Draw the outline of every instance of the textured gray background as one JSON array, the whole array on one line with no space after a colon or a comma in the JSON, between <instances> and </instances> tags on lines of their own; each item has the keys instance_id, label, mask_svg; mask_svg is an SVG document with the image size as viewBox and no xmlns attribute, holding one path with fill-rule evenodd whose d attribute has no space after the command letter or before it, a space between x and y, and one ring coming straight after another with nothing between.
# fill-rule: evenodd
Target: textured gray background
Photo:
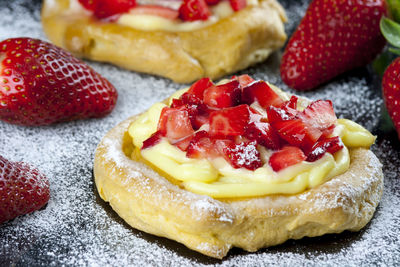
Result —
<instances>
[{"instance_id":1,"label":"textured gray background","mask_svg":"<svg viewBox=\"0 0 400 267\"><path fill-rule=\"evenodd\" d=\"M196 253L173 241L153 236L130 228L99 197L94 187L92 172L93 155L97 144L103 135L117 123L132 115L143 111L153 103L162 100L181 87L165 79L131 72L106 64L87 62L95 69L111 81L120 93L118 103L112 114L102 119L84 120L41 127L19 127L0 122L0 154L11 160L29 162L47 175L51 183L51 198L47 206L42 210L0 225L0 265L113 265L190 266L195 265L250 266L273 265L343 265L352 266L377 264L390 266L400 264L400 180L400 146L394 131L386 129L381 117L382 102L380 90L380 80L369 67L359 69L342 76L317 90L302 94L313 99L333 99L337 115L358 121L379 137L372 149L384 164L385 180L385 189L383 198L373 219L363 230L357 233L346 232L338 235L329 235L317 238L307 238L297 241L289 241L282 245L250 253L234 248L222 262ZM46 39L40 25L40 13L41 1L16 0L12 1L0 1L0 40L12 37L25 36ZM279 77L279 63L280 53L276 53L265 62L242 72L250 74L256 78L267 80L288 90ZM282 1L290 20L285 27L290 35L304 13L309 1Z\"/></svg>"}]
</instances>

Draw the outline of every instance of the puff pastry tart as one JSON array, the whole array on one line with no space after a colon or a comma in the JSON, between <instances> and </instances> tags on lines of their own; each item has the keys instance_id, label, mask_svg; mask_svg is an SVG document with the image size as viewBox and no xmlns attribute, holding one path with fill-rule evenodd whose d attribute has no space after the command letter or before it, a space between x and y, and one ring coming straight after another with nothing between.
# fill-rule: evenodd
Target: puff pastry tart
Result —
<instances>
[{"instance_id":1,"label":"puff pastry tart","mask_svg":"<svg viewBox=\"0 0 400 267\"><path fill-rule=\"evenodd\" d=\"M130 118L115 127L103 138L96 151L94 165L95 182L100 195L131 226L149 233L175 240L194 250L212 257L223 258L233 246L249 251L279 244L289 239L299 239L305 236L318 236L328 233L339 233L345 230L358 231L369 222L381 197L383 186L383 176L380 162L369 149L376 138L360 125L347 119L337 119L331 101L327 100L312 101L284 93L274 86L263 81L255 81L246 74L215 84L205 77L188 88L177 92L165 102L153 105L148 111Z\"/></svg>"},{"instance_id":2,"label":"puff pastry tart","mask_svg":"<svg viewBox=\"0 0 400 267\"><path fill-rule=\"evenodd\" d=\"M122 1L102 0L43 0L42 21L44 31L52 42L72 52L77 56L98 61L107 62L132 70L166 77L180 83L192 82L202 77L218 78L264 60L274 51L282 47L286 39L283 22L287 20L283 9L275 0L183 0L126 0Z\"/></svg>"}]
</instances>

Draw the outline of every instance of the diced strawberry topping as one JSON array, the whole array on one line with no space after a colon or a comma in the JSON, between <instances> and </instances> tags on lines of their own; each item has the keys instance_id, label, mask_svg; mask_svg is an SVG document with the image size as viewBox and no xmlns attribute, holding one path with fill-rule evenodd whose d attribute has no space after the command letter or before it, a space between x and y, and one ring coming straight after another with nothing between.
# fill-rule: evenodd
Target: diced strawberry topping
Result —
<instances>
[{"instance_id":1,"label":"diced strawberry topping","mask_svg":"<svg viewBox=\"0 0 400 267\"><path fill-rule=\"evenodd\" d=\"M96 17L102 19L102 18L106 18L119 14L128 12L130 9L136 6L136 1L134 0L100 0L102 1L97 1L97 3L95 7L94 14Z\"/></svg>"},{"instance_id":2,"label":"diced strawberry topping","mask_svg":"<svg viewBox=\"0 0 400 267\"><path fill-rule=\"evenodd\" d=\"M208 5L214 5L218 4L221 0L205 0Z\"/></svg>"},{"instance_id":3,"label":"diced strawberry topping","mask_svg":"<svg viewBox=\"0 0 400 267\"><path fill-rule=\"evenodd\" d=\"M219 155L219 151L214 138L210 137L207 131L198 131L191 140L189 145L187 149L187 157L192 158L211 158L216 156Z\"/></svg>"},{"instance_id":4,"label":"diced strawberry topping","mask_svg":"<svg viewBox=\"0 0 400 267\"><path fill-rule=\"evenodd\" d=\"M234 11L238 11L246 7L247 5L247 1L245 0L229 0L232 8Z\"/></svg>"},{"instance_id":5,"label":"diced strawberry topping","mask_svg":"<svg viewBox=\"0 0 400 267\"><path fill-rule=\"evenodd\" d=\"M173 145L177 146L180 150L184 151L188 151L187 150L191 141L194 136L195 135L191 135L189 136L188 136L178 141L173 143Z\"/></svg>"},{"instance_id":6,"label":"diced strawberry topping","mask_svg":"<svg viewBox=\"0 0 400 267\"><path fill-rule=\"evenodd\" d=\"M341 140L338 136L334 136L336 137L329 138L319 141L312 147L311 151L308 155L307 157L307 161L312 162L313 162L319 159L327 152L333 154L342 149L344 146Z\"/></svg>"},{"instance_id":7,"label":"diced strawberry topping","mask_svg":"<svg viewBox=\"0 0 400 267\"><path fill-rule=\"evenodd\" d=\"M141 6L137 6L129 11L130 14L149 15L157 16L172 20L174 20L178 18L180 13L176 10L167 7L156 5L139 5Z\"/></svg>"},{"instance_id":8,"label":"diced strawberry topping","mask_svg":"<svg viewBox=\"0 0 400 267\"><path fill-rule=\"evenodd\" d=\"M145 149L151 147L155 145L161 141L162 135L160 131L156 131L156 132L152 134L149 138L144 141L143 144L142 149Z\"/></svg>"},{"instance_id":9,"label":"diced strawberry topping","mask_svg":"<svg viewBox=\"0 0 400 267\"><path fill-rule=\"evenodd\" d=\"M317 129L308 126L302 121L298 119L275 122L272 125L277 131L280 137L291 145L296 146L308 151L317 141L321 137L322 132Z\"/></svg>"},{"instance_id":10,"label":"diced strawberry topping","mask_svg":"<svg viewBox=\"0 0 400 267\"><path fill-rule=\"evenodd\" d=\"M262 164L259 151L257 149L255 140L251 142L243 142L238 144L232 143L228 144L223 150L224 154L224 158L235 168L245 168L250 170L254 170L262 166Z\"/></svg>"},{"instance_id":11,"label":"diced strawberry topping","mask_svg":"<svg viewBox=\"0 0 400 267\"><path fill-rule=\"evenodd\" d=\"M238 106L215 111L210 114L210 132L211 136L220 137L234 136L243 135L245 128L249 122L250 118L250 114L251 112L248 105L243 104Z\"/></svg>"},{"instance_id":12,"label":"diced strawberry topping","mask_svg":"<svg viewBox=\"0 0 400 267\"><path fill-rule=\"evenodd\" d=\"M299 112L297 110L297 100L298 100L296 96L292 96L290 100L285 102L279 107L270 106L266 109L268 117L268 121L271 123L279 121L291 120L294 119Z\"/></svg>"},{"instance_id":13,"label":"diced strawberry topping","mask_svg":"<svg viewBox=\"0 0 400 267\"><path fill-rule=\"evenodd\" d=\"M275 130L271 127L269 123L261 122L252 122L246 127L245 131L244 136L248 138L250 140L256 140L258 144L262 145L269 149L276 150L280 148L280 140L278 135Z\"/></svg>"},{"instance_id":14,"label":"diced strawberry topping","mask_svg":"<svg viewBox=\"0 0 400 267\"><path fill-rule=\"evenodd\" d=\"M202 78L194 83L189 89L187 92L188 94L193 95L200 99L203 99L203 95L205 90L211 86L214 85L210 78Z\"/></svg>"},{"instance_id":15,"label":"diced strawberry topping","mask_svg":"<svg viewBox=\"0 0 400 267\"><path fill-rule=\"evenodd\" d=\"M158 131L164 136L172 140L176 141L187 136L191 135L195 132L192 127L188 112L186 110L182 110L174 108L164 107L161 114L158 125Z\"/></svg>"},{"instance_id":16,"label":"diced strawberry topping","mask_svg":"<svg viewBox=\"0 0 400 267\"><path fill-rule=\"evenodd\" d=\"M184 0L182 4L179 9L179 16L182 20L186 21L207 20L211 13L209 9L205 0Z\"/></svg>"},{"instance_id":17,"label":"diced strawberry topping","mask_svg":"<svg viewBox=\"0 0 400 267\"><path fill-rule=\"evenodd\" d=\"M303 161L307 158L306 157L301 149L297 147L293 146L286 146L280 150L275 152L271 155L269 160L269 164L275 172L277 172L290 166L294 165Z\"/></svg>"},{"instance_id":18,"label":"diced strawberry topping","mask_svg":"<svg viewBox=\"0 0 400 267\"><path fill-rule=\"evenodd\" d=\"M331 126L336 122L337 118L334 111L332 103L330 100L318 100L313 102L302 112L298 113L297 117L301 119L304 123L317 129L322 130L329 128Z\"/></svg>"},{"instance_id":19,"label":"diced strawberry topping","mask_svg":"<svg viewBox=\"0 0 400 267\"><path fill-rule=\"evenodd\" d=\"M235 79L239 81L241 87L244 87L254 82L255 80L248 75L246 74L242 74L244 75L236 76L232 76L231 80L235 80Z\"/></svg>"},{"instance_id":20,"label":"diced strawberry topping","mask_svg":"<svg viewBox=\"0 0 400 267\"><path fill-rule=\"evenodd\" d=\"M239 81L234 80L232 81L221 85L215 86L215 85L208 88L204 91L204 96L203 100L206 105L213 108L225 108L234 106L240 103L241 91Z\"/></svg>"},{"instance_id":21,"label":"diced strawberry topping","mask_svg":"<svg viewBox=\"0 0 400 267\"><path fill-rule=\"evenodd\" d=\"M243 88L242 97L242 102L250 105L251 104L256 101L265 109L272 105L273 106L280 106L284 102L275 91L274 92L267 83L263 81L254 82Z\"/></svg>"}]
</instances>

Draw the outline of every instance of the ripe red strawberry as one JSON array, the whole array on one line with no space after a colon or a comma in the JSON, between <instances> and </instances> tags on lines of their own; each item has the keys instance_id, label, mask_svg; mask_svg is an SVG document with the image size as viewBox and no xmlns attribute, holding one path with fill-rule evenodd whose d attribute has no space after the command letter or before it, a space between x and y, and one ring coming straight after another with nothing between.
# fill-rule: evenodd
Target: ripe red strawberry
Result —
<instances>
[{"instance_id":1,"label":"ripe red strawberry","mask_svg":"<svg viewBox=\"0 0 400 267\"><path fill-rule=\"evenodd\" d=\"M204 131L197 131L191 140L189 145L187 149L187 157L192 158L199 158L197 159L211 157L216 154L215 145L214 139L209 136L208 132Z\"/></svg>"},{"instance_id":2,"label":"ripe red strawberry","mask_svg":"<svg viewBox=\"0 0 400 267\"><path fill-rule=\"evenodd\" d=\"M391 118L397 131L400 140L400 57L398 57L389 65L385 71L382 81L382 85L383 95L386 107Z\"/></svg>"},{"instance_id":3,"label":"ripe red strawberry","mask_svg":"<svg viewBox=\"0 0 400 267\"><path fill-rule=\"evenodd\" d=\"M354 68L363 66L371 62L382 49L386 43L379 29L379 20L387 13L385 0L313 0L308 8L304 17L285 48L281 64L281 76L283 81L292 88L299 90L310 90L330 80L338 75Z\"/></svg>"},{"instance_id":4,"label":"ripe red strawberry","mask_svg":"<svg viewBox=\"0 0 400 267\"><path fill-rule=\"evenodd\" d=\"M272 168L275 172L277 172L287 167L294 165L303 161L307 158L306 157L300 148L293 146L286 146L280 150L273 153L269 159L269 163Z\"/></svg>"},{"instance_id":5,"label":"ripe red strawberry","mask_svg":"<svg viewBox=\"0 0 400 267\"><path fill-rule=\"evenodd\" d=\"M22 162L11 162L0 155L0 223L7 221L24 214L30 213L43 207L48 201L50 196L49 183L46 177L36 169Z\"/></svg>"},{"instance_id":6,"label":"ripe red strawberry","mask_svg":"<svg viewBox=\"0 0 400 267\"><path fill-rule=\"evenodd\" d=\"M116 103L117 93L113 85L83 62L77 59L67 52L49 43L40 40L27 38L14 38L0 42L0 119L14 124L27 125L44 125L56 122L93 117L99 117L104 116L111 112Z\"/></svg>"},{"instance_id":7,"label":"ripe red strawberry","mask_svg":"<svg viewBox=\"0 0 400 267\"><path fill-rule=\"evenodd\" d=\"M277 122L278 121L291 120L295 118L299 112L297 110L297 100L298 100L296 96L292 96L290 100L289 101L285 101L280 107L277 107L271 106L266 109L268 117L268 121L271 123Z\"/></svg>"},{"instance_id":8,"label":"ripe red strawberry","mask_svg":"<svg viewBox=\"0 0 400 267\"><path fill-rule=\"evenodd\" d=\"M262 81L257 81L259 82L254 82L243 88L242 97L242 102L250 105L251 104L256 101L265 109L270 106L278 106L282 104L284 102L275 91L273 91L269 85L266 82Z\"/></svg>"},{"instance_id":9,"label":"ripe red strawberry","mask_svg":"<svg viewBox=\"0 0 400 267\"><path fill-rule=\"evenodd\" d=\"M242 74L244 75L236 76L232 76L232 79L230 80L234 80L234 79L238 80L242 88L243 87L244 87L250 84L255 81L255 80L248 75L246 74Z\"/></svg>"},{"instance_id":10,"label":"ripe red strawberry","mask_svg":"<svg viewBox=\"0 0 400 267\"><path fill-rule=\"evenodd\" d=\"M239 81L233 80L229 82L221 85L215 86L215 85L208 88L204 91L204 96L203 100L205 104L212 108L225 108L234 106L239 104L241 96L241 91Z\"/></svg>"},{"instance_id":11,"label":"ripe red strawberry","mask_svg":"<svg viewBox=\"0 0 400 267\"><path fill-rule=\"evenodd\" d=\"M183 2L179 9L179 16L182 20L186 21L207 20L211 13L207 4L204 0L183 0Z\"/></svg>"},{"instance_id":12,"label":"ripe red strawberry","mask_svg":"<svg viewBox=\"0 0 400 267\"><path fill-rule=\"evenodd\" d=\"M238 106L215 111L210 114L210 129L209 131L212 136L222 137L243 135L245 128L250 120L250 116L251 112L248 105L243 104Z\"/></svg>"},{"instance_id":13,"label":"ripe red strawberry","mask_svg":"<svg viewBox=\"0 0 400 267\"><path fill-rule=\"evenodd\" d=\"M187 94L193 95L202 100L203 98L204 91L211 86L214 85L210 78L203 78L197 81L188 89Z\"/></svg>"},{"instance_id":14,"label":"ripe red strawberry","mask_svg":"<svg viewBox=\"0 0 400 267\"><path fill-rule=\"evenodd\" d=\"M262 166L262 164L259 151L257 149L255 140L251 142L242 142L238 144L233 143L229 143L223 150L224 154L224 158L235 168L245 168L249 170L254 170Z\"/></svg>"},{"instance_id":15,"label":"ripe red strawberry","mask_svg":"<svg viewBox=\"0 0 400 267\"><path fill-rule=\"evenodd\" d=\"M143 140L143 145L141 149L145 149L153 146L160 142L163 135L161 132L162 131L156 131L156 132L152 134L149 138L144 141Z\"/></svg>"},{"instance_id":16,"label":"ripe red strawberry","mask_svg":"<svg viewBox=\"0 0 400 267\"><path fill-rule=\"evenodd\" d=\"M336 137L329 138L319 141L312 147L311 151L307 156L307 161L312 162L313 162L319 159L327 152L333 154L342 149L344 146L341 140L338 136L334 136Z\"/></svg>"}]
</instances>

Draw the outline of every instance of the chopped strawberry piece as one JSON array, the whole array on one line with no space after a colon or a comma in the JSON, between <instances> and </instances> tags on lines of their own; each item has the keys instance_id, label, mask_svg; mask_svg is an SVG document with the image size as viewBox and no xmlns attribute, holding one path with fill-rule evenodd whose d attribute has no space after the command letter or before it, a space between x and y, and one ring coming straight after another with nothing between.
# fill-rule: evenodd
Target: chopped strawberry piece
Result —
<instances>
[{"instance_id":1,"label":"chopped strawberry piece","mask_svg":"<svg viewBox=\"0 0 400 267\"><path fill-rule=\"evenodd\" d=\"M232 8L234 11L238 11L246 7L247 5L247 1L245 0L229 0Z\"/></svg>"},{"instance_id":2,"label":"chopped strawberry piece","mask_svg":"<svg viewBox=\"0 0 400 267\"><path fill-rule=\"evenodd\" d=\"M189 145L187 149L187 157L192 158L211 158L217 156L219 153L217 147L215 143L215 139L209 136L208 132L204 131L197 131L191 140Z\"/></svg>"},{"instance_id":3,"label":"chopped strawberry piece","mask_svg":"<svg viewBox=\"0 0 400 267\"><path fill-rule=\"evenodd\" d=\"M153 146L160 142L163 135L162 135L160 131L157 131L154 133L147 139L143 142L143 145L141 149L145 149Z\"/></svg>"},{"instance_id":4,"label":"chopped strawberry piece","mask_svg":"<svg viewBox=\"0 0 400 267\"><path fill-rule=\"evenodd\" d=\"M182 99L173 99L171 104L170 107L173 108L178 108L184 106L185 104Z\"/></svg>"},{"instance_id":5,"label":"chopped strawberry piece","mask_svg":"<svg viewBox=\"0 0 400 267\"><path fill-rule=\"evenodd\" d=\"M263 81L254 82L243 88L242 97L242 102L250 105L257 100L260 106L266 109L270 106L280 106L284 102L275 91L274 92L267 83Z\"/></svg>"},{"instance_id":6,"label":"chopped strawberry piece","mask_svg":"<svg viewBox=\"0 0 400 267\"><path fill-rule=\"evenodd\" d=\"M223 137L243 135L245 128L250 120L250 116L251 112L248 105L243 104L238 106L215 111L210 114L210 132L211 136Z\"/></svg>"},{"instance_id":7,"label":"chopped strawberry piece","mask_svg":"<svg viewBox=\"0 0 400 267\"><path fill-rule=\"evenodd\" d=\"M178 141L173 143L173 145L177 146L180 150L185 151L187 151L188 148L190 143L193 138L194 135L189 135L191 136L188 136Z\"/></svg>"},{"instance_id":8,"label":"chopped strawberry piece","mask_svg":"<svg viewBox=\"0 0 400 267\"><path fill-rule=\"evenodd\" d=\"M278 135L275 130L271 127L269 123L261 122L253 122L246 126L244 136L246 137L250 140L255 140L259 144L264 146L269 149L276 150L280 148L280 140Z\"/></svg>"},{"instance_id":9,"label":"chopped strawberry piece","mask_svg":"<svg viewBox=\"0 0 400 267\"><path fill-rule=\"evenodd\" d=\"M208 5L214 5L218 4L221 0L205 0Z\"/></svg>"},{"instance_id":10,"label":"chopped strawberry piece","mask_svg":"<svg viewBox=\"0 0 400 267\"><path fill-rule=\"evenodd\" d=\"M308 126L302 121L298 119L293 120L279 121L271 124L277 131L280 137L291 145L296 146L308 151L315 144L322 134L320 130Z\"/></svg>"},{"instance_id":11,"label":"chopped strawberry piece","mask_svg":"<svg viewBox=\"0 0 400 267\"><path fill-rule=\"evenodd\" d=\"M240 103L241 91L239 81L234 80L227 83L221 85L215 86L215 85L208 88L204 91L204 96L203 100L206 105L213 108L225 108L234 106Z\"/></svg>"},{"instance_id":12,"label":"chopped strawberry piece","mask_svg":"<svg viewBox=\"0 0 400 267\"><path fill-rule=\"evenodd\" d=\"M203 103L202 98L197 97L195 94L191 94L187 92L180 97L180 100L182 100L183 104L196 105L202 104Z\"/></svg>"},{"instance_id":13,"label":"chopped strawberry piece","mask_svg":"<svg viewBox=\"0 0 400 267\"><path fill-rule=\"evenodd\" d=\"M137 6L129 11L131 13L129 14L149 15L157 16L172 20L176 20L179 16L179 12L176 10L167 7L156 5L139 5L141 6Z\"/></svg>"},{"instance_id":14,"label":"chopped strawberry piece","mask_svg":"<svg viewBox=\"0 0 400 267\"><path fill-rule=\"evenodd\" d=\"M164 136L165 136L173 141L175 141L185 137L193 134L194 132L193 127L192 129L190 118L187 110L182 110L174 108L164 107L161 114L158 125L158 131Z\"/></svg>"},{"instance_id":15,"label":"chopped strawberry piece","mask_svg":"<svg viewBox=\"0 0 400 267\"><path fill-rule=\"evenodd\" d=\"M271 123L279 121L291 120L294 119L299 112L297 110L297 100L298 100L296 96L292 96L290 100L289 101L285 101L280 107L277 107L271 106L266 109L268 117L268 121Z\"/></svg>"},{"instance_id":16,"label":"chopped strawberry piece","mask_svg":"<svg viewBox=\"0 0 400 267\"><path fill-rule=\"evenodd\" d=\"M336 115L333 108L332 102L329 100L318 100L313 102L302 112L296 116L308 125L321 130L327 129L335 123L337 119Z\"/></svg>"},{"instance_id":17,"label":"chopped strawberry piece","mask_svg":"<svg viewBox=\"0 0 400 267\"><path fill-rule=\"evenodd\" d=\"M205 124L209 123L209 115L196 115L193 119L191 118L192 125L193 129L197 130L203 126Z\"/></svg>"},{"instance_id":18,"label":"chopped strawberry piece","mask_svg":"<svg viewBox=\"0 0 400 267\"><path fill-rule=\"evenodd\" d=\"M224 149L224 158L235 168L245 168L249 170L254 170L262 166L262 164L259 151L257 149L255 140L251 142L243 142L238 144L232 143L228 144Z\"/></svg>"},{"instance_id":19,"label":"chopped strawberry piece","mask_svg":"<svg viewBox=\"0 0 400 267\"><path fill-rule=\"evenodd\" d=\"M269 164L275 172L277 172L290 166L294 165L303 161L307 158L306 157L301 149L297 147L291 146L286 146L280 150L273 153L270 158L269 160Z\"/></svg>"},{"instance_id":20,"label":"chopped strawberry piece","mask_svg":"<svg viewBox=\"0 0 400 267\"><path fill-rule=\"evenodd\" d=\"M244 87L254 82L255 80L248 75L246 74L242 74L244 75L236 76L232 76L231 80L235 80L235 79L239 81L241 87Z\"/></svg>"},{"instance_id":21,"label":"chopped strawberry piece","mask_svg":"<svg viewBox=\"0 0 400 267\"><path fill-rule=\"evenodd\" d=\"M187 93L195 96L200 99L203 99L203 95L205 90L211 86L214 85L210 78L203 78L192 84L192 85L187 92Z\"/></svg>"},{"instance_id":22,"label":"chopped strawberry piece","mask_svg":"<svg viewBox=\"0 0 400 267\"><path fill-rule=\"evenodd\" d=\"M211 13L209 9L205 0L184 0L182 4L179 9L179 16L182 20L186 21L207 20Z\"/></svg>"},{"instance_id":23,"label":"chopped strawberry piece","mask_svg":"<svg viewBox=\"0 0 400 267\"><path fill-rule=\"evenodd\" d=\"M327 152L333 154L342 149L344 146L341 140L338 136L334 136L336 137L329 138L319 141L312 147L311 151L308 155L307 157L307 161L312 162L313 162L319 159Z\"/></svg>"},{"instance_id":24,"label":"chopped strawberry piece","mask_svg":"<svg viewBox=\"0 0 400 267\"><path fill-rule=\"evenodd\" d=\"M335 125L334 124L329 127L323 130L322 129L322 134L320 138L318 139L321 140L326 139L330 137L332 134L335 128Z\"/></svg>"},{"instance_id":25,"label":"chopped strawberry piece","mask_svg":"<svg viewBox=\"0 0 400 267\"><path fill-rule=\"evenodd\" d=\"M128 12L130 9L136 6L136 1L134 0L100 0L102 1L97 1L96 7L94 11L94 15L98 18L103 19L101 18L106 18L119 14Z\"/></svg>"}]
</instances>

